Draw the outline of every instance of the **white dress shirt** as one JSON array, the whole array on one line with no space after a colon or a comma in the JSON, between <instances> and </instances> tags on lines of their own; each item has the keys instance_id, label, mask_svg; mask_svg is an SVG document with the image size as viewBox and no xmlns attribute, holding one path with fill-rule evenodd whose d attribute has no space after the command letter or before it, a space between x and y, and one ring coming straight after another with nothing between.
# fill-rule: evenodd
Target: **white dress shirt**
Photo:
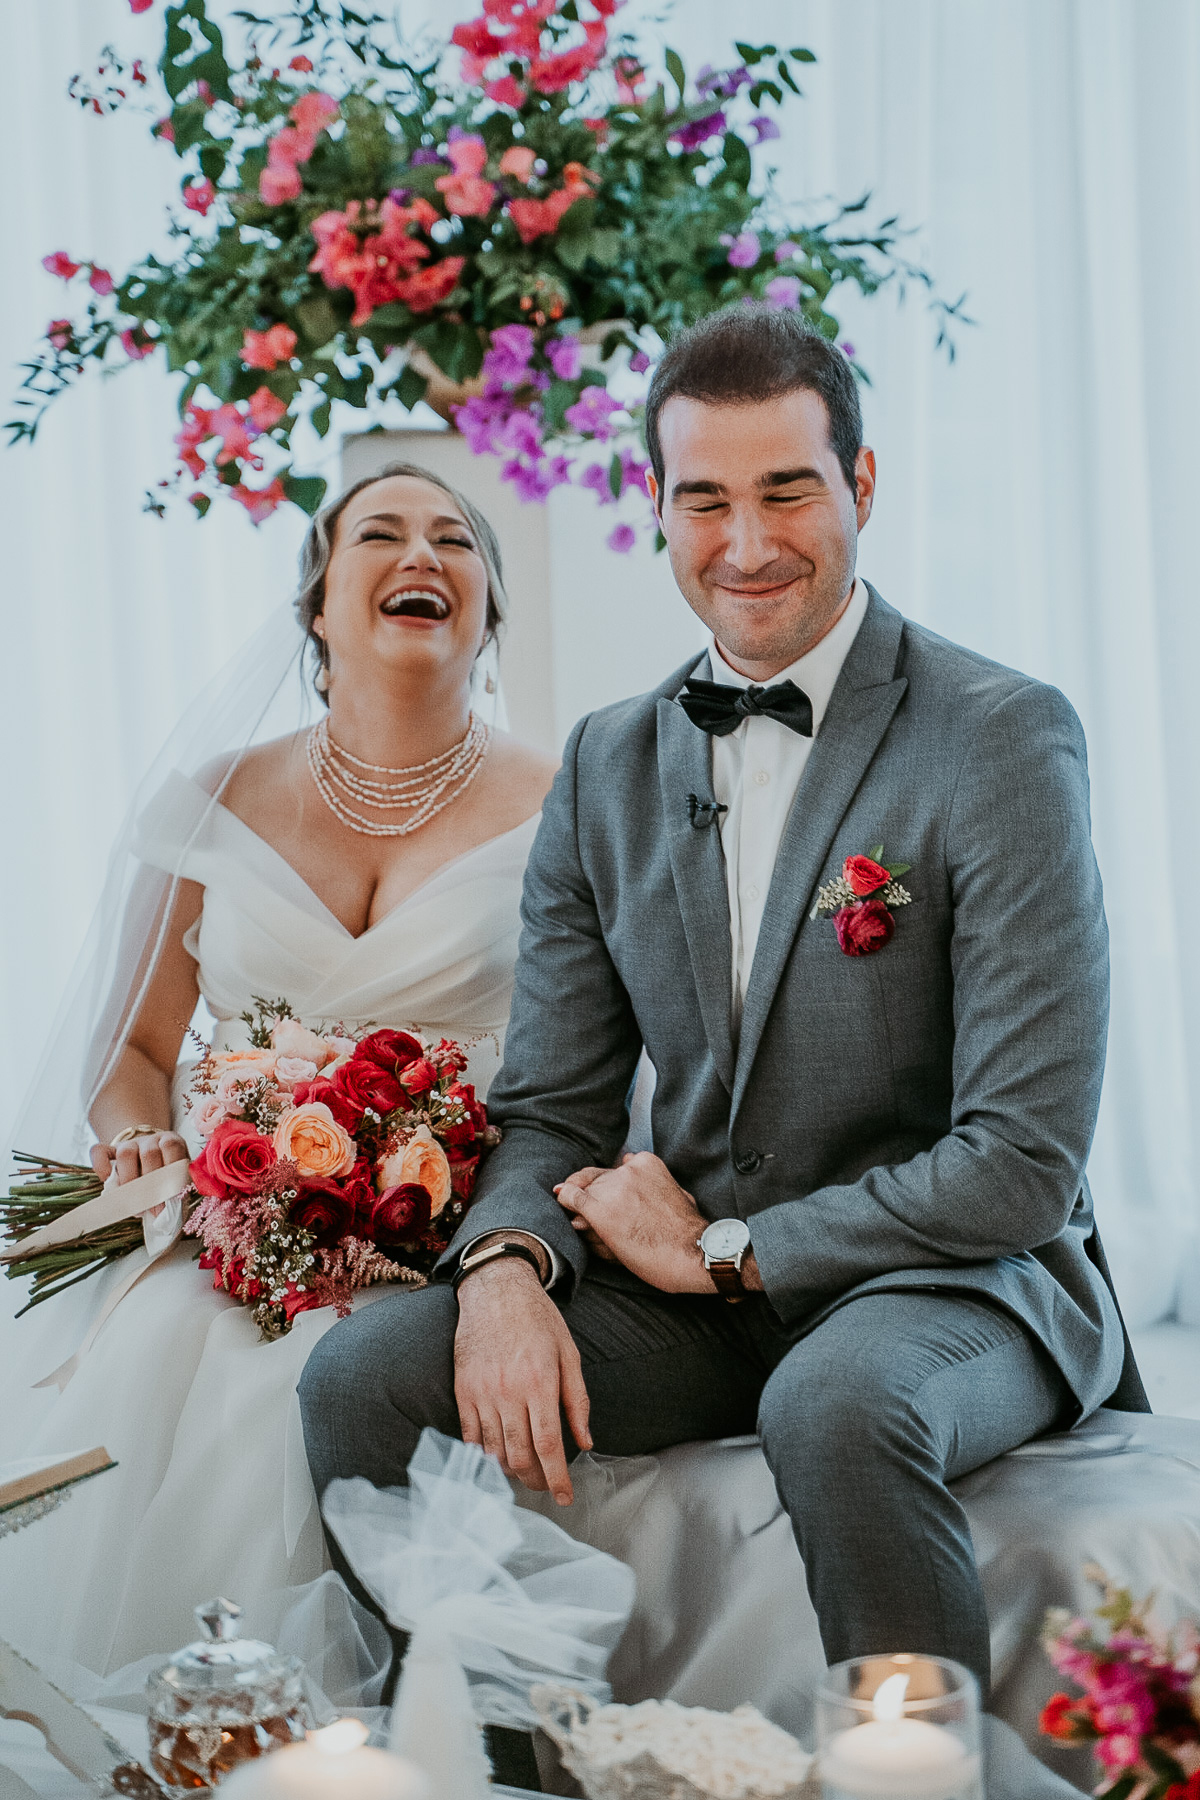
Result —
<instances>
[{"instance_id":1,"label":"white dress shirt","mask_svg":"<svg viewBox=\"0 0 1200 1800\"><path fill-rule=\"evenodd\" d=\"M726 866L732 946L733 1019L738 1026L779 847L802 775L846 657L865 616L869 595L862 581L856 580L848 605L836 624L814 648L762 686L790 679L810 698L813 715L813 738L804 737L768 716L750 716L730 734L712 737L712 776L715 798L729 810L719 815L719 828ZM746 689L755 683L729 666L713 640L709 653L713 681Z\"/></svg>"}]
</instances>

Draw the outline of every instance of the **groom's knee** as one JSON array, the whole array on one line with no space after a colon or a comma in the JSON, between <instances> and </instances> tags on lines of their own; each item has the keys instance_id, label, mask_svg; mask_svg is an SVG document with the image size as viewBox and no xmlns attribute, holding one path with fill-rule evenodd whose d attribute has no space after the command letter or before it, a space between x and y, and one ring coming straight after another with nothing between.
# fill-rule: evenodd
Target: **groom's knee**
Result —
<instances>
[{"instance_id":1,"label":"groom's knee","mask_svg":"<svg viewBox=\"0 0 1200 1800\"><path fill-rule=\"evenodd\" d=\"M458 1420L454 1398L453 1347L458 1305L451 1289L438 1286L415 1292L393 1291L331 1327L317 1343L301 1375L298 1388L306 1451L318 1494L333 1478L362 1475L378 1486L401 1484L421 1430L426 1426L457 1436Z\"/></svg>"}]
</instances>

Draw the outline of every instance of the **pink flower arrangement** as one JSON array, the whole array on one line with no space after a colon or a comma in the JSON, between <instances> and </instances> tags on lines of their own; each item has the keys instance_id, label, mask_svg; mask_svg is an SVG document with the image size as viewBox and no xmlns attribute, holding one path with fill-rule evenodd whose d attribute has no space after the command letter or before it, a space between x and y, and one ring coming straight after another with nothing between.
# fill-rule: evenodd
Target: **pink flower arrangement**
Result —
<instances>
[{"instance_id":1,"label":"pink flower arrangement","mask_svg":"<svg viewBox=\"0 0 1200 1800\"><path fill-rule=\"evenodd\" d=\"M469 1204L481 1151L496 1138L472 1087L461 1080L467 1058L449 1039L430 1047L406 1032L382 1028L357 1038L340 1028L332 1034L309 1030L278 1001L249 1017L256 1048L239 1052L210 1052L197 1067L191 1095L192 1121L205 1146L190 1166L192 1211L185 1230L202 1241L201 1266L213 1272L214 1283L252 1307L265 1337L287 1331L298 1312L329 1304L346 1314L356 1289L380 1281L420 1282L455 1232Z\"/></svg>"},{"instance_id":2,"label":"pink flower arrangement","mask_svg":"<svg viewBox=\"0 0 1200 1800\"><path fill-rule=\"evenodd\" d=\"M1079 1697L1057 1692L1041 1712L1041 1731L1064 1744L1091 1744L1104 1773L1094 1792L1111 1800L1200 1800L1200 1633L1190 1622L1171 1634L1159 1631L1149 1622L1150 1601L1134 1604L1129 1590L1117 1587L1098 1566L1088 1565L1087 1574L1103 1592L1103 1604L1096 1609L1101 1627L1057 1609L1047 1614L1043 1638L1052 1665L1084 1691Z\"/></svg>"}]
</instances>

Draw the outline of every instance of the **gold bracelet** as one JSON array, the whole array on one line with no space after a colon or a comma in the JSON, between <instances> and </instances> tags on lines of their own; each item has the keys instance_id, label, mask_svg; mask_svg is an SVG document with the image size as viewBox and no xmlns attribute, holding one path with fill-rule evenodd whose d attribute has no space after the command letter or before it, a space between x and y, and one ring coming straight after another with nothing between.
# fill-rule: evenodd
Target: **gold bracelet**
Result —
<instances>
[{"instance_id":1,"label":"gold bracelet","mask_svg":"<svg viewBox=\"0 0 1200 1800\"><path fill-rule=\"evenodd\" d=\"M127 1126L114 1136L111 1142L111 1147L115 1148L123 1143L131 1141L141 1136L159 1135L165 1128L143 1123Z\"/></svg>"}]
</instances>

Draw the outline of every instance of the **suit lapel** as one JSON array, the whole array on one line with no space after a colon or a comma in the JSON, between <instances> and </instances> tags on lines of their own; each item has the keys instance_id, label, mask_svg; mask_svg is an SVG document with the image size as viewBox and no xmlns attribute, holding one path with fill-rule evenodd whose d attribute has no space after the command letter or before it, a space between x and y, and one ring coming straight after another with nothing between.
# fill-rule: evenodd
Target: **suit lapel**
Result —
<instances>
[{"instance_id":1,"label":"suit lapel","mask_svg":"<svg viewBox=\"0 0 1200 1800\"><path fill-rule=\"evenodd\" d=\"M732 953L725 865L717 823L698 829L692 825L688 808L689 793L701 801L714 802L709 739L670 698L658 701L658 760L664 822L673 875L705 1031L718 1075L729 1091L733 1088L734 1064L730 1017Z\"/></svg>"},{"instance_id":2,"label":"suit lapel","mask_svg":"<svg viewBox=\"0 0 1200 1800\"><path fill-rule=\"evenodd\" d=\"M839 825L871 762L907 687L906 678L893 679L903 619L871 589L871 603L845 662L801 780L779 850L755 952L743 1010L733 1100L735 1112L741 1100L783 970Z\"/></svg>"}]
</instances>

